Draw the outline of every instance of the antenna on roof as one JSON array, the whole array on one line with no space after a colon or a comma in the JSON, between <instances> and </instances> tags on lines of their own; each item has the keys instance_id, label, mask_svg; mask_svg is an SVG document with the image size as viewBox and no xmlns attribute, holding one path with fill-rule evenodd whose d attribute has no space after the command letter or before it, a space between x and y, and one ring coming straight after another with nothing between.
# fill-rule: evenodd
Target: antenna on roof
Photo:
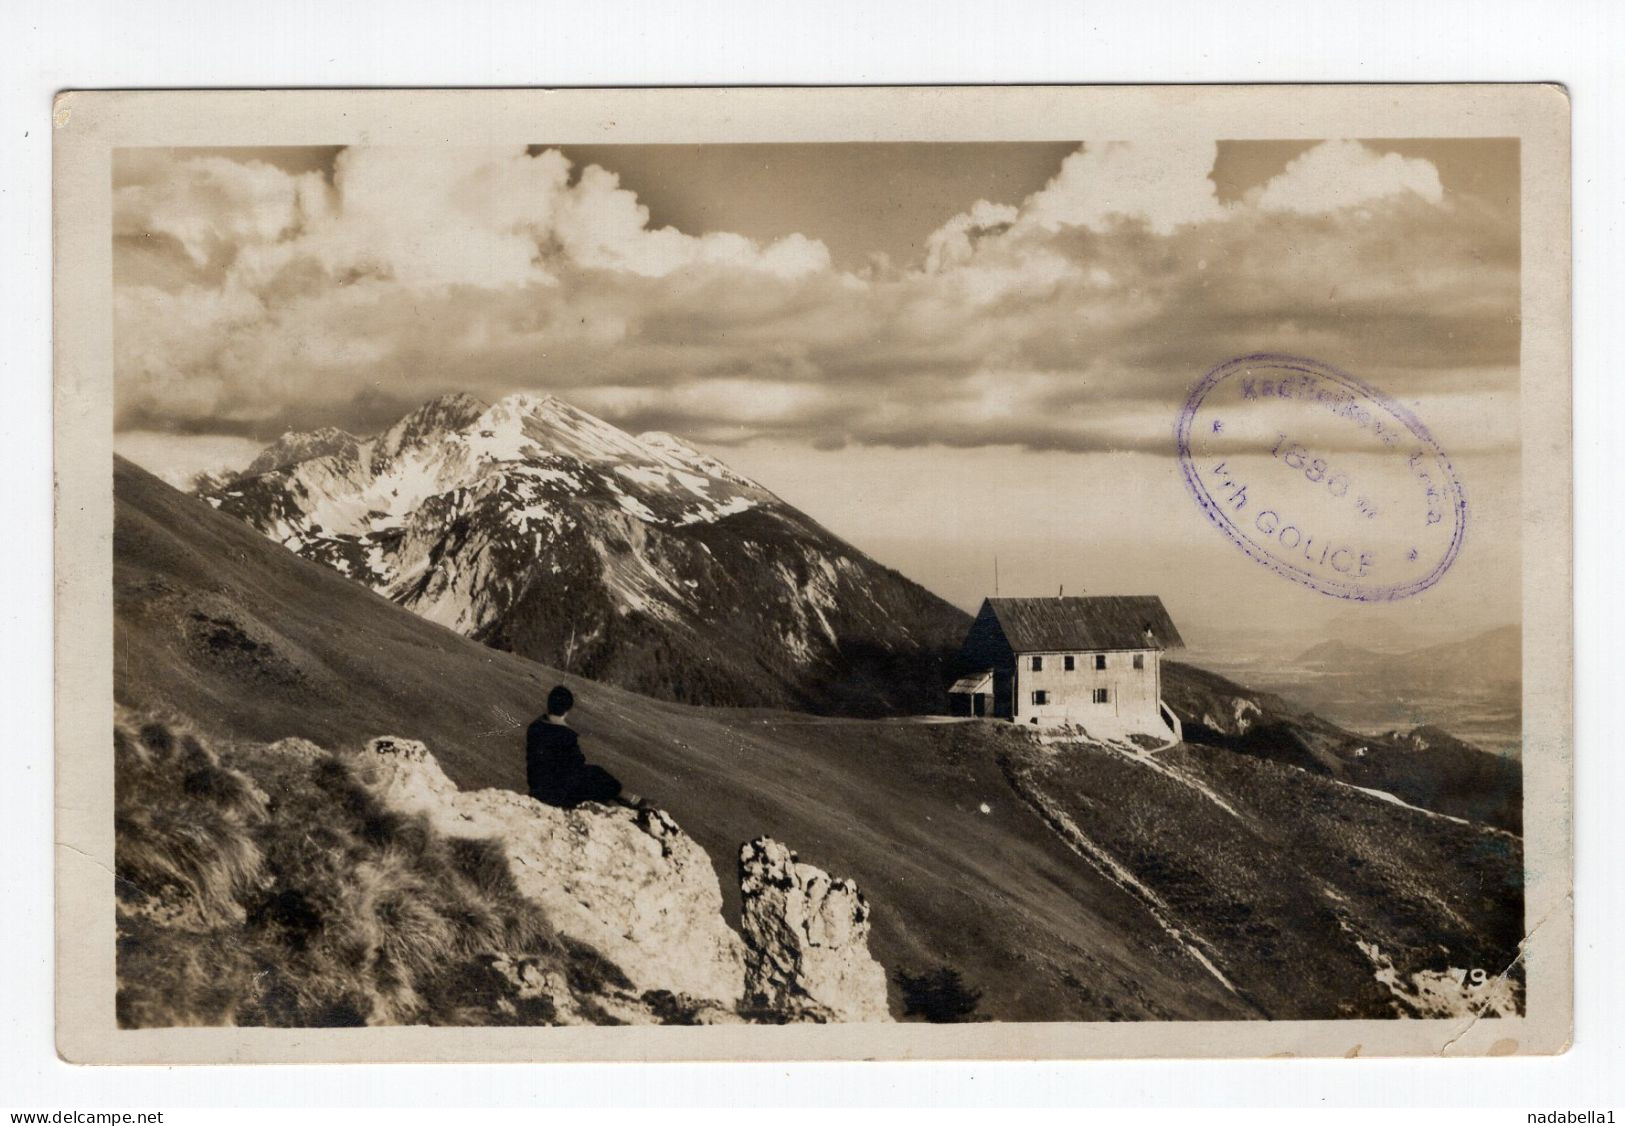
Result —
<instances>
[{"instance_id":1,"label":"antenna on roof","mask_svg":"<svg viewBox=\"0 0 1625 1126\"><path fill-rule=\"evenodd\" d=\"M996 553L994 559L994 576L995 598L999 593L999 583L998 560Z\"/></svg>"},{"instance_id":2,"label":"antenna on roof","mask_svg":"<svg viewBox=\"0 0 1625 1126\"><path fill-rule=\"evenodd\" d=\"M1064 596L1064 584L1060 584L1058 588L1058 593L1057 597L1060 598Z\"/></svg>"}]
</instances>

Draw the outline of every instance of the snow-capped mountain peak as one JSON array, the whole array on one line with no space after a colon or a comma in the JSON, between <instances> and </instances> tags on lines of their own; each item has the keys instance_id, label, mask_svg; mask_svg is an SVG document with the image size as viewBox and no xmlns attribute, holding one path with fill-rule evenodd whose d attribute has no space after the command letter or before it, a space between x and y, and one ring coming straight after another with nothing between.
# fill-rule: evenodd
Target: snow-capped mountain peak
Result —
<instances>
[{"instance_id":1,"label":"snow-capped mountain peak","mask_svg":"<svg viewBox=\"0 0 1625 1126\"><path fill-rule=\"evenodd\" d=\"M501 432L515 429L541 450L590 463L633 463L648 460L649 452L632 437L611 424L550 395L538 396L522 393L501 399L481 420L481 428Z\"/></svg>"},{"instance_id":2,"label":"snow-capped mountain peak","mask_svg":"<svg viewBox=\"0 0 1625 1126\"><path fill-rule=\"evenodd\" d=\"M355 451L361 442L355 435L335 427L323 427L309 432L288 431L259 454L239 476L252 476L270 472L314 458Z\"/></svg>"},{"instance_id":3,"label":"snow-capped mountain peak","mask_svg":"<svg viewBox=\"0 0 1625 1126\"><path fill-rule=\"evenodd\" d=\"M544 523L558 531L565 514L587 498L637 522L675 527L717 521L775 501L769 492L672 435L656 433L640 439L552 395L513 394L490 404L462 392L431 399L373 438L361 439L336 429L286 435L261 454L249 471L226 482L204 482L199 494L215 506L239 516L286 546L330 564L384 591L420 570L425 556L413 549L445 521L477 501L492 521L528 536Z\"/></svg>"},{"instance_id":4,"label":"snow-capped mountain peak","mask_svg":"<svg viewBox=\"0 0 1625 1126\"><path fill-rule=\"evenodd\" d=\"M468 395L442 396L420 406L378 435L360 440L339 430L285 436L255 463L274 468L199 488L200 497L299 554L338 570L425 617L474 637L577 671L694 702L787 703L817 692L856 651L883 661L937 642L916 635L920 623L957 621L951 608L846 545L717 458L664 431L632 435L552 395L520 393L488 404ZM882 676L875 691L894 692Z\"/></svg>"},{"instance_id":5,"label":"snow-capped mountain peak","mask_svg":"<svg viewBox=\"0 0 1625 1126\"><path fill-rule=\"evenodd\" d=\"M376 452L386 457L395 457L408 450L429 444L444 436L461 431L488 409L487 404L471 395L458 392L433 398L412 411L374 440Z\"/></svg>"}]
</instances>

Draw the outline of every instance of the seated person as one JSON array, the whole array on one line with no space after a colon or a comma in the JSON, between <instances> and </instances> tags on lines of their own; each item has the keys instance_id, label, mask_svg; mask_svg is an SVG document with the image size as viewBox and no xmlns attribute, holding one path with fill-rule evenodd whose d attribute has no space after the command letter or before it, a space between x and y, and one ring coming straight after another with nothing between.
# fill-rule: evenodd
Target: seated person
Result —
<instances>
[{"instance_id":1,"label":"seated person","mask_svg":"<svg viewBox=\"0 0 1625 1126\"><path fill-rule=\"evenodd\" d=\"M580 748L577 734L565 721L573 705L573 693L560 684L548 696L546 713L529 725L526 738L526 762L528 787L531 796L545 804L568 809L589 801L615 802L635 807L645 804L636 795L625 793L620 782L601 766L588 765Z\"/></svg>"}]
</instances>

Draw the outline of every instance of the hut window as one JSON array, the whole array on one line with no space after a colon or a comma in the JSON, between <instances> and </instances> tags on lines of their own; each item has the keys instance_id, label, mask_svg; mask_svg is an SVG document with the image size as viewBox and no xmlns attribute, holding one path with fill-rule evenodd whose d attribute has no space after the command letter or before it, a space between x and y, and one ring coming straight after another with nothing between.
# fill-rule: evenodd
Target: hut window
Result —
<instances>
[{"instance_id":1,"label":"hut window","mask_svg":"<svg viewBox=\"0 0 1625 1126\"><path fill-rule=\"evenodd\" d=\"M1096 670L1104 670L1106 667L1106 654L1096 654L1094 658L1094 666Z\"/></svg>"},{"instance_id":2,"label":"hut window","mask_svg":"<svg viewBox=\"0 0 1625 1126\"><path fill-rule=\"evenodd\" d=\"M1075 657L1072 655L1067 655L1063 658L1064 666L1064 671L1074 671L1075 667Z\"/></svg>"},{"instance_id":3,"label":"hut window","mask_svg":"<svg viewBox=\"0 0 1625 1126\"><path fill-rule=\"evenodd\" d=\"M1032 703L1035 705L1047 705L1049 702L1049 693L1045 690L1037 690L1032 693Z\"/></svg>"},{"instance_id":4,"label":"hut window","mask_svg":"<svg viewBox=\"0 0 1625 1126\"><path fill-rule=\"evenodd\" d=\"M1043 667L1043 658L1040 656L1032 656L1030 662L1030 667L1031 671L1042 671Z\"/></svg>"},{"instance_id":5,"label":"hut window","mask_svg":"<svg viewBox=\"0 0 1625 1126\"><path fill-rule=\"evenodd\" d=\"M1105 688L1098 688L1093 690L1093 702L1096 704L1104 704L1109 702L1109 690Z\"/></svg>"},{"instance_id":6,"label":"hut window","mask_svg":"<svg viewBox=\"0 0 1625 1126\"><path fill-rule=\"evenodd\" d=\"M1133 657L1133 668L1138 669L1144 669L1144 654L1136 653Z\"/></svg>"}]
</instances>

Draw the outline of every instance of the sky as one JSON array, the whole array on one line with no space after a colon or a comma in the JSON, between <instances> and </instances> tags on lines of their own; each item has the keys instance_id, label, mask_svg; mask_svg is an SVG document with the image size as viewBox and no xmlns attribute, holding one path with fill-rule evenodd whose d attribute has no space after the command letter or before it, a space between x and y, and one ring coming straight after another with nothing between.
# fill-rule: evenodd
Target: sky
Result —
<instances>
[{"instance_id":1,"label":"sky","mask_svg":"<svg viewBox=\"0 0 1625 1126\"><path fill-rule=\"evenodd\" d=\"M116 448L172 480L246 461L285 430L327 425L373 433L435 393L548 391L629 430L668 429L717 454L870 553L965 607L991 591L996 555L1002 593L1160 593L1198 639L1346 624L1361 636L1482 628L1517 619L1518 547L1519 167L1515 140L1168 141L1066 143L119 150L113 168ZM1472 503L1472 534L1451 573L1426 595L1349 617L1350 605L1284 582L1246 558L1201 519L1177 475L1171 427L1184 396L1218 362L1260 350L1308 355L1356 374L1414 410L1455 460Z\"/></svg>"}]
</instances>

